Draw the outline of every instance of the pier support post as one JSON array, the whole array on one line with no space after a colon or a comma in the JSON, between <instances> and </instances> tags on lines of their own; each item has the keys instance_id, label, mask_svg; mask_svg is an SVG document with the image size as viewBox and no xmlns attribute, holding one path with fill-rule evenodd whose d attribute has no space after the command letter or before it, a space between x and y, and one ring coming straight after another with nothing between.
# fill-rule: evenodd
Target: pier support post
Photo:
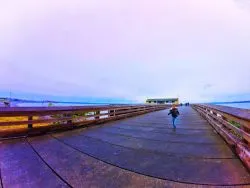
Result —
<instances>
[{"instance_id":1,"label":"pier support post","mask_svg":"<svg viewBox=\"0 0 250 188\"><path fill-rule=\"evenodd\" d=\"M65 114L64 117L71 118L73 118L73 115L71 114ZM70 124L68 125L72 124L73 120L72 122L72 119L68 120L67 119L67 124Z\"/></svg>"},{"instance_id":2,"label":"pier support post","mask_svg":"<svg viewBox=\"0 0 250 188\"><path fill-rule=\"evenodd\" d=\"M28 123L28 127L29 129L33 128L33 124L32 123ZM28 121L32 121L33 120L33 116L28 116Z\"/></svg>"},{"instance_id":3,"label":"pier support post","mask_svg":"<svg viewBox=\"0 0 250 188\"><path fill-rule=\"evenodd\" d=\"M96 111L95 114L96 115L100 115L100 111ZM96 116L95 118L96 120L100 119L100 116Z\"/></svg>"},{"instance_id":4,"label":"pier support post","mask_svg":"<svg viewBox=\"0 0 250 188\"><path fill-rule=\"evenodd\" d=\"M109 110L110 115L108 116L113 117L115 116L115 110Z\"/></svg>"}]
</instances>

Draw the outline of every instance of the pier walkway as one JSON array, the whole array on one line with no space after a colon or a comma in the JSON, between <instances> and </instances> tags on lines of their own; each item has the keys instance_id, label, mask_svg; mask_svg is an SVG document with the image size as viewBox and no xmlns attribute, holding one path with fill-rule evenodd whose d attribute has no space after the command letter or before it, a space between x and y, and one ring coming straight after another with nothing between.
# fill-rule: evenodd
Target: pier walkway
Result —
<instances>
[{"instance_id":1,"label":"pier walkway","mask_svg":"<svg viewBox=\"0 0 250 188\"><path fill-rule=\"evenodd\" d=\"M179 107L180 115L176 121L177 129L173 130L171 124L171 118L168 114L168 110L163 110L125 119L85 128L33 137L21 138L0 141L0 158L1 182L0 187L26 187L102 187L190 187L229 186L248 187L250 184L250 176L249 172L242 163L225 142L215 131L212 126L195 111L190 107Z\"/></svg>"}]
</instances>

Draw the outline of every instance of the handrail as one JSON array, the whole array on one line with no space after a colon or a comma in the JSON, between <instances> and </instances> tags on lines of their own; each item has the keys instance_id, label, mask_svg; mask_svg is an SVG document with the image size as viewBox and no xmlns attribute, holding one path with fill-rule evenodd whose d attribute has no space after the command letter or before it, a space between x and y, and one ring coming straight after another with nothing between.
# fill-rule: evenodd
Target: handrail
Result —
<instances>
[{"instance_id":1,"label":"handrail","mask_svg":"<svg viewBox=\"0 0 250 188\"><path fill-rule=\"evenodd\" d=\"M230 107L226 107L214 105L194 105L201 109L205 110L206 112L210 112L207 114L214 118L217 117L217 120L225 126L226 128L231 129L237 134L241 136L241 138L249 144L250 144L250 112L249 110L241 109ZM237 114L235 113L237 110ZM225 108L225 112L224 110Z\"/></svg>"},{"instance_id":2,"label":"handrail","mask_svg":"<svg viewBox=\"0 0 250 188\"><path fill-rule=\"evenodd\" d=\"M42 132L47 132L53 130L69 129L74 128L81 126L85 126L91 124L96 124L128 117L150 112L165 109L169 107L169 105L102 105L100 106L91 106L57 107L6 107L0 108L0 138L4 137L22 135L38 134ZM10 121L6 121L6 118L12 119ZM1 118L4 119L1 122ZM16 118L18 120L12 120ZM39 124L43 124L42 126Z\"/></svg>"},{"instance_id":3,"label":"handrail","mask_svg":"<svg viewBox=\"0 0 250 188\"><path fill-rule=\"evenodd\" d=\"M31 115L49 115L54 113L63 112L71 112L69 111L76 112L78 111L83 112L99 110L107 110L111 108L116 109L121 109L136 108L146 106L150 106L148 105L125 105L127 106L121 105L104 105L102 106L79 106L59 107L0 107L0 117L6 117L21 116Z\"/></svg>"},{"instance_id":4,"label":"handrail","mask_svg":"<svg viewBox=\"0 0 250 188\"><path fill-rule=\"evenodd\" d=\"M250 110L230 107L226 107L217 105L197 104L193 104L192 107L202 115L206 119L225 140L228 144L234 148L237 154L246 166L250 169Z\"/></svg>"},{"instance_id":5,"label":"handrail","mask_svg":"<svg viewBox=\"0 0 250 188\"><path fill-rule=\"evenodd\" d=\"M226 113L230 115L238 118L241 119L248 121L250 121L250 109L245 109L233 107L219 105L203 104L201 105L204 106L205 106L221 112Z\"/></svg>"}]
</instances>

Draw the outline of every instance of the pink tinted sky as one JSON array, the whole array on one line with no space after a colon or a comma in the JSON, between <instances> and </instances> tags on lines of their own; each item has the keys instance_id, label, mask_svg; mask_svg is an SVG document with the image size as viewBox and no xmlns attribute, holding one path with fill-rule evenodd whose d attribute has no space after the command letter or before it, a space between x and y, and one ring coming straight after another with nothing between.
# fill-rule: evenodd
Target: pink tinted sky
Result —
<instances>
[{"instance_id":1,"label":"pink tinted sky","mask_svg":"<svg viewBox=\"0 0 250 188\"><path fill-rule=\"evenodd\" d=\"M42 95L107 97L124 98L141 101L148 97L173 97L178 96L183 100L196 101L233 100L245 100L250 98L250 5L248 0L188 0L157 0L153 1L143 0L124 1L110 0L103 1L99 0L86 1L82 0L53 0L36 1L32 0L10 0L1 2L0 13L0 91L7 91L37 93Z\"/></svg>"}]
</instances>

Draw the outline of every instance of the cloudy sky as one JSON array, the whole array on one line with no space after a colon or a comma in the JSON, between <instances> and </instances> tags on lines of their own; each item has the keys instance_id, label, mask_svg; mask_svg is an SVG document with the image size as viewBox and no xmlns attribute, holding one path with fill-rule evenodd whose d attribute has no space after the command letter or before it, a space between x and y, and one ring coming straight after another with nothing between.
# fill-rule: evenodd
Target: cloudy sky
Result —
<instances>
[{"instance_id":1,"label":"cloudy sky","mask_svg":"<svg viewBox=\"0 0 250 188\"><path fill-rule=\"evenodd\" d=\"M99 98L104 97L135 100L141 102L148 97L179 97L184 101L198 102L244 100L250 100L250 0L153 0L53 0L0 0L0 96L5 95L11 90L14 96L34 95L78 98L85 97Z\"/></svg>"}]
</instances>

